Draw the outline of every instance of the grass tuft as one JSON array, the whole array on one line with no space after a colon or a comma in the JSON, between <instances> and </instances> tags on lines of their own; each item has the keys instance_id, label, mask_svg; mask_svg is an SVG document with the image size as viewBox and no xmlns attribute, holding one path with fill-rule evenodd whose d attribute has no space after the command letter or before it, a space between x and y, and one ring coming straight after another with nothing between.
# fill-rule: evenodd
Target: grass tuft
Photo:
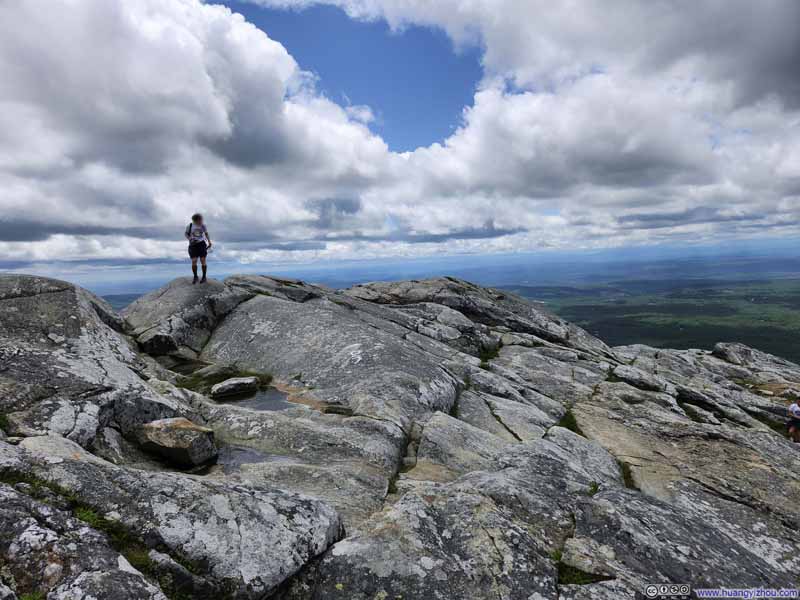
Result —
<instances>
[{"instance_id":1,"label":"grass tuft","mask_svg":"<svg viewBox=\"0 0 800 600\"><path fill-rule=\"evenodd\" d=\"M590 484L587 492L589 496L593 496L597 494L600 488L599 483L593 480Z\"/></svg>"},{"instance_id":2,"label":"grass tuft","mask_svg":"<svg viewBox=\"0 0 800 600\"><path fill-rule=\"evenodd\" d=\"M557 426L567 429L580 436L586 437L580 428L574 415L571 409L565 412L563 416L557 424Z\"/></svg>"},{"instance_id":3,"label":"grass tuft","mask_svg":"<svg viewBox=\"0 0 800 600\"><path fill-rule=\"evenodd\" d=\"M6 431L10 428L10 423L6 414L2 413L0 413L0 429Z\"/></svg>"},{"instance_id":4,"label":"grass tuft","mask_svg":"<svg viewBox=\"0 0 800 600\"><path fill-rule=\"evenodd\" d=\"M482 347L479 353L479 357L482 362L488 362L498 357L499 353L500 345L492 347Z\"/></svg>"},{"instance_id":5,"label":"grass tuft","mask_svg":"<svg viewBox=\"0 0 800 600\"><path fill-rule=\"evenodd\" d=\"M618 461L619 463L623 479L624 486L629 489L638 489L635 482L632 472L631 466L629 464L622 461Z\"/></svg>"}]
</instances>

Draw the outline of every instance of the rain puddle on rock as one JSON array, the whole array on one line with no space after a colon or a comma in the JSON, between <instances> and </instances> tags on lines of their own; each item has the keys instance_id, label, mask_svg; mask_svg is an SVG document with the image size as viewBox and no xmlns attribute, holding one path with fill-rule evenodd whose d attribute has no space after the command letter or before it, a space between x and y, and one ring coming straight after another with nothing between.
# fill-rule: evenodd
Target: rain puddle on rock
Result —
<instances>
[{"instance_id":1,"label":"rain puddle on rock","mask_svg":"<svg viewBox=\"0 0 800 600\"><path fill-rule=\"evenodd\" d=\"M216 466L222 469L224 474L229 475L239 470L239 467L250 464L284 462L290 463L292 461L286 457L267 454L263 452L251 448L240 446L232 446L224 445L219 448L219 453L217 459Z\"/></svg>"},{"instance_id":2,"label":"rain puddle on rock","mask_svg":"<svg viewBox=\"0 0 800 600\"><path fill-rule=\"evenodd\" d=\"M217 458L217 465L222 468L223 472L227 474L237 470L240 465L251 464L264 462L268 459L267 455L254 449L236 446L225 446L219 449L219 454Z\"/></svg>"},{"instance_id":3,"label":"rain puddle on rock","mask_svg":"<svg viewBox=\"0 0 800 600\"><path fill-rule=\"evenodd\" d=\"M288 396L286 393L271 387L248 395L233 396L219 399L218 402L222 404L227 404L258 411L279 411L298 406L287 400Z\"/></svg>"}]
</instances>

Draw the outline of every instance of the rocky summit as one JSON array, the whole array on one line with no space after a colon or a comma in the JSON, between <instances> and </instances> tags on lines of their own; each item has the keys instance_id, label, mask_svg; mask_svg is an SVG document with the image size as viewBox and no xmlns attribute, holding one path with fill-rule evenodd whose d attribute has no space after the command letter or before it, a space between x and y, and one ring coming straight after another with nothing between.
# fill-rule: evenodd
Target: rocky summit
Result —
<instances>
[{"instance_id":1,"label":"rocky summit","mask_svg":"<svg viewBox=\"0 0 800 600\"><path fill-rule=\"evenodd\" d=\"M342 291L274 277L238 276L200 286L179 278L116 314L103 300L69 283L30 276L1 276L0 295L0 598L20 600L136 599L423 600L609 600L642 598L647 583L670 583L704 587L795 587L800 577L800 451L785 437L786 406L800 395L800 366L738 344L721 342L714 350L662 350L639 345L615 348L521 297L451 278L361 285Z\"/></svg>"}]
</instances>

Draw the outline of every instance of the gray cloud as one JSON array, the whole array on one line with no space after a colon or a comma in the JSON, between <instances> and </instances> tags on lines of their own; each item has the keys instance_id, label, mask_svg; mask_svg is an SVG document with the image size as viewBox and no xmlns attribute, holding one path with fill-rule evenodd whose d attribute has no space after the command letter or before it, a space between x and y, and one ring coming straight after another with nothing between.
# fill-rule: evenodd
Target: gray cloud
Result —
<instances>
[{"instance_id":1,"label":"gray cloud","mask_svg":"<svg viewBox=\"0 0 800 600\"><path fill-rule=\"evenodd\" d=\"M728 214L722 209L718 208L701 206L686 210L676 212L658 213L635 213L621 216L616 220L626 228L642 229L671 228L692 224L743 222L758 222L766 218L765 214L752 213Z\"/></svg>"}]
</instances>

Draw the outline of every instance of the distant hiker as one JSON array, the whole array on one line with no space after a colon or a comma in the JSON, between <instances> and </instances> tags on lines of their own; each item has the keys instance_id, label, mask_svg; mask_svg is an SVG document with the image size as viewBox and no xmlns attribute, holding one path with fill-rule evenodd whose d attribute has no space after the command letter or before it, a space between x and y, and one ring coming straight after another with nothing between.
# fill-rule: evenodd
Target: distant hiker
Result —
<instances>
[{"instance_id":1,"label":"distant hiker","mask_svg":"<svg viewBox=\"0 0 800 600\"><path fill-rule=\"evenodd\" d=\"M206 283L207 268L206 259L208 250L212 245L208 231L203 221L203 216L198 213L191 216L191 221L185 231L185 236L189 243L188 251L192 262L192 270L194 275L193 284L198 283L197 259L200 259L202 266L202 278L199 283Z\"/></svg>"},{"instance_id":2,"label":"distant hiker","mask_svg":"<svg viewBox=\"0 0 800 600\"><path fill-rule=\"evenodd\" d=\"M795 443L800 443L800 404L797 402L793 402L789 408L789 414L788 431L790 436Z\"/></svg>"}]
</instances>

